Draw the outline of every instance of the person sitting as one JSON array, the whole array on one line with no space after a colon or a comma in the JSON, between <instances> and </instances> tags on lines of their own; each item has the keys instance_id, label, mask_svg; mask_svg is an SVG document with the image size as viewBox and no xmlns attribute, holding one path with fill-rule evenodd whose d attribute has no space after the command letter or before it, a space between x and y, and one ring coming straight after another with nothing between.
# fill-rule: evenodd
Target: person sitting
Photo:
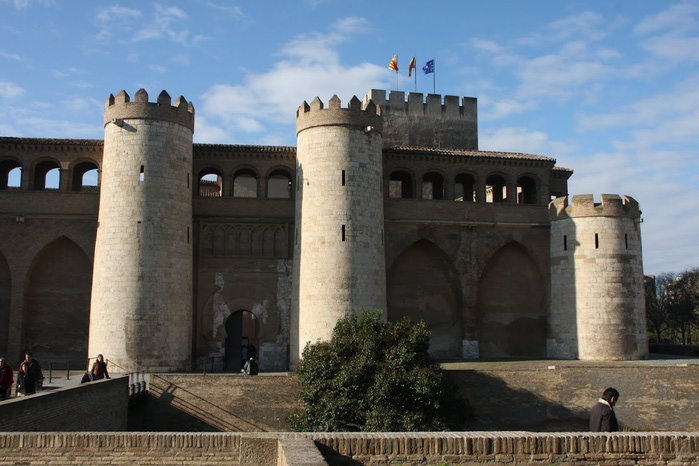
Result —
<instances>
[{"instance_id":1,"label":"person sitting","mask_svg":"<svg viewBox=\"0 0 699 466\"><path fill-rule=\"evenodd\" d=\"M246 361L245 365L241 372L245 375L258 375L258 364L252 356L248 361Z\"/></svg>"}]
</instances>

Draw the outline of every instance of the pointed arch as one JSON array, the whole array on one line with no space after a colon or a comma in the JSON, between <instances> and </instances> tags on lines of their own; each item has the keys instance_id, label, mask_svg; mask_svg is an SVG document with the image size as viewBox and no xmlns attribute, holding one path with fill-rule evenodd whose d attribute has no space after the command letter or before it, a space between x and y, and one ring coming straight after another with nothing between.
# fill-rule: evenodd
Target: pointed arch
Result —
<instances>
[{"instance_id":1,"label":"pointed arch","mask_svg":"<svg viewBox=\"0 0 699 466\"><path fill-rule=\"evenodd\" d=\"M8 347L9 341L9 329L11 294L12 286L10 269L4 254L0 253L0 350L1 354L7 354L9 349Z\"/></svg>"},{"instance_id":2,"label":"pointed arch","mask_svg":"<svg viewBox=\"0 0 699 466\"><path fill-rule=\"evenodd\" d=\"M486 358L534 358L546 356L546 295L543 279L535 263L520 243L514 241L506 244L494 253L479 280L477 310L478 308L477 324L480 356Z\"/></svg>"},{"instance_id":3,"label":"pointed arch","mask_svg":"<svg viewBox=\"0 0 699 466\"><path fill-rule=\"evenodd\" d=\"M25 292L26 307L24 312L22 337L23 350L31 350L42 363L55 363L63 366L70 361L71 367L83 367L87 359L87 351L90 299L92 275L92 263L86 254L76 243L65 237L60 237L44 247L34 258L26 283Z\"/></svg>"},{"instance_id":4,"label":"pointed arch","mask_svg":"<svg viewBox=\"0 0 699 466\"><path fill-rule=\"evenodd\" d=\"M431 332L430 353L437 358L460 357L462 333L460 319L461 300L460 281L453 263L446 253L430 241L422 239L407 247L394 261L387 274L387 294L388 318L396 321L408 315L413 321L424 320Z\"/></svg>"}]
</instances>

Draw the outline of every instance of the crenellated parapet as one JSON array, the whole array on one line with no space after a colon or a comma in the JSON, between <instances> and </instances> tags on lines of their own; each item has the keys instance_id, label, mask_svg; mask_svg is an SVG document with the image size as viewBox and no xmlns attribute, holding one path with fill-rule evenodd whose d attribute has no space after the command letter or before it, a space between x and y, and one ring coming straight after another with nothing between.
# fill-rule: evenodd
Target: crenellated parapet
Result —
<instances>
[{"instance_id":1,"label":"crenellated parapet","mask_svg":"<svg viewBox=\"0 0 699 466\"><path fill-rule=\"evenodd\" d=\"M386 91L373 89L365 97L365 102L372 101L382 109L384 120L384 130L383 137L384 147L406 146L474 150L478 150L477 117L477 98L433 94L409 93L398 91L390 91L387 98Z\"/></svg>"},{"instance_id":2,"label":"crenellated parapet","mask_svg":"<svg viewBox=\"0 0 699 466\"><path fill-rule=\"evenodd\" d=\"M373 89L365 96L365 101L371 100L384 109L385 116L396 114L397 115L403 114L416 117L431 116L443 118L456 118L474 121L477 119L477 98L461 97L449 95L429 94L425 95L421 93L409 92L406 101L405 92L399 91L390 91L387 99L385 90L377 90Z\"/></svg>"},{"instance_id":3,"label":"crenellated parapet","mask_svg":"<svg viewBox=\"0 0 699 466\"><path fill-rule=\"evenodd\" d=\"M156 102L148 102L148 94L143 88L136 92L133 102L128 94L123 90L116 95L110 94L105 104L104 119L104 125L126 119L147 119L167 121L187 127L193 132L195 111L193 105L182 96L178 97L172 106L170 95L164 90L159 94Z\"/></svg>"},{"instance_id":4,"label":"crenellated parapet","mask_svg":"<svg viewBox=\"0 0 699 466\"><path fill-rule=\"evenodd\" d=\"M549 218L553 221L568 218L597 217L624 217L634 219L640 218L641 213L638 202L631 197L612 194L601 194L601 202L596 203L592 194L581 195L565 196L557 198L549 203Z\"/></svg>"},{"instance_id":5,"label":"crenellated parapet","mask_svg":"<svg viewBox=\"0 0 699 466\"><path fill-rule=\"evenodd\" d=\"M373 102L369 100L363 103L355 96L350 100L346 109L342 108L340 99L335 95L329 100L327 109L317 96L309 105L306 101L297 109L296 134L308 128L322 126L346 126L362 128L369 132L382 132L382 109Z\"/></svg>"}]
</instances>

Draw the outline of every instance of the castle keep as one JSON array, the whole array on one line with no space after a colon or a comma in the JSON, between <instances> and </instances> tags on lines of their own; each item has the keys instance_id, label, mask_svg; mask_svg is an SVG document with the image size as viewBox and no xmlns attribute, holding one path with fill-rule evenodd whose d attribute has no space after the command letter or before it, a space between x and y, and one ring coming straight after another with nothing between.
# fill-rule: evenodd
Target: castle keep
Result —
<instances>
[{"instance_id":1,"label":"castle keep","mask_svg":"<svg viewBox=\"0 0 699 466\"><path fill-rule=\"evenodd\" d=\"M647 355L639 207L633 198L606 194L596 200L590 195L569 196L567 185L572 170L556 166L554 158L529 154L478 150L477 99L375 90L344 104L336 97L301 104L296 113L297 147L193 144L195 108L181 96L173 102L165 90L153 102L143 89L132 98L124 91L107 99L104 116L104 141L0 137L0 353L13 361L30 349L40 361L83 367L87 359L103 353L114 371L178 371L207 368L240 370L242 345L253 345L262 370L277 371L293 368L307 342L329 338L335 322L348 313L380 309L388 319L424 319L432 333L430 352L437 358L549 358L603 360L641 359ZM57 173L58 187L46 182Z\"/></svg>"}]
</instances>

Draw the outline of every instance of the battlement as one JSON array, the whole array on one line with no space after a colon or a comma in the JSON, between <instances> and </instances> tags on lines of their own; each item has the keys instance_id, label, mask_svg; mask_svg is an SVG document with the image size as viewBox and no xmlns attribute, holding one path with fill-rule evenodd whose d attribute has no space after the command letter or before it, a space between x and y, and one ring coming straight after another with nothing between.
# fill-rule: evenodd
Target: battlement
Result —
<instances>
[{"instance_id":1,"label":"battlement","mask_svg":"<svg viewBox=\"0 0 699 466\"><path fill-rule=\"evenodd\" d=\"M475 121L477 117L477 98L463 97L460 101L458 96L447 95L443 96L436 94L429 94L425 95L421 93L410 92L406 101L405 92L399 91L390 91L387 101L385 90L372 89L364 98L365 102L370 100L383 109L385 118L390 114L402 114L419 117L427 116L465 119Z\"/></svg>"},{"instance_id":2,"label":"battlement","mask_svg":"<svg viewBox=\"0 0 699 466\"><path fill-rule=\"evenodd\" d=\"M408 146L472 150L478 150L477 115L477 98L432 94L408 92L407 99L404 91L390 91L387 99L385 90L372 89L364 98L365 102L373 102L382 109L384 121L384 147Z\"/></svg>"},{"instance_id":3,"label":"battlement","mask_svg":"<svg viewBox=\"0 0 699 466\"><path fill-rule=\"evenodd\" d=\"M640 218L641 213L638 202L634 199L628 196L623 197L613 194L601 194L601 202L596 203L592 194L585 195L575 195L569 200L570 195L557 198L549 203L549 218L553 221L568 218L595 217L625 217L635 219Z\"/></svg>"},{"instance_id":4,"label":"battlement","mask_svg":"<svg viewBox=\"0 0 699 466\"><path fill-rule=\"evenodd\" d=\"M136 92L133 103L128 95L123 89L115 96L110 94L105 104L104 119L104 125L130 119L147 119L169 121L186 127L194 132L194 106L182 96L177 98L173 107L171 103L171 97L164 89L158 96L157 101L152 103L148 101L149 95L143 88Z\"/></svg>"},{"instance_id":5,"label":"battlement","mask_svg":"<svg viewBox=\"0 0 699 466\"><path fill-rule=\"evenodd\" d=\"M355 96L350 100L346 109L342 108L340 99L335 94L328 102L327 109L317 96L309 105L306 101L297 109L297 119L296 130L297 134L306 129L319 126L354 126L363 128L367 131L382 133L382 109L370 100L362 102Z\"/></svg>"}]
</instances>

